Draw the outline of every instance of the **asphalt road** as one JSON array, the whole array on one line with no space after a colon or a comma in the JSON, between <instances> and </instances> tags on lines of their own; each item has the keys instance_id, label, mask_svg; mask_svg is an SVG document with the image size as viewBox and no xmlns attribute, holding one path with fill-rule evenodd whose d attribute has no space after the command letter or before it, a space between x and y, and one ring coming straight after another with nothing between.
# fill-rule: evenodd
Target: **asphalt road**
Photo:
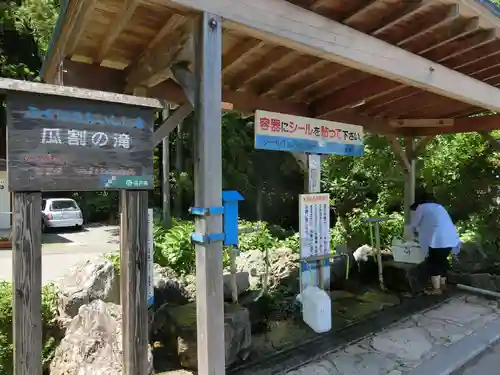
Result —
<instances>
[{"instance_id":1,"label":"asphalt road","mask_svg":"<svg viewBox=\"0 0 500 375\"><path fill-rule=\"evenodd\" d=\"M42 281L45 285L48 281L56 280L63 276L69 267L78 262L92 259L102 254L111 252L119 248L119 242L118 227L114 226L98 226L94 227L87 227L83 231L77 232L70 230L60 230L43 235L42 262ZM12 280L12 250L0 250L0 280Z\"/></svg>"}]
</instances>

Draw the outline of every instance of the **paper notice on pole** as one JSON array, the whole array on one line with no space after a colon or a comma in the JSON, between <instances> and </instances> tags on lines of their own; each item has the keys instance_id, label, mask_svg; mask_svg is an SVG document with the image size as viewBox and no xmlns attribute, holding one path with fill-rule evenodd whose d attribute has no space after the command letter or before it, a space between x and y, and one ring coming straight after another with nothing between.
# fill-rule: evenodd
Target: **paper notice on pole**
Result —
<instances>
[{"instance_id":1,"label":"paper notice on pole","mask_svg":"<svg viewBox=\"0 0 500 375\"><path fill-rule=\"evenodd\" d=\"M148 209L148 244L147 271L148 275L147 280L147 289L148 293L147 298L148 307L151 307L154 303L154 270L153 266L154 258L153 228L153 209Z\"/></svg>"},{"instance_id":2,"label":"paper notice on pole","mask_svg":"<svg viewBox=\"0 0 500 375\"><path fill-rule=\"evenodd\" d=\"M317 194L301 194L299 197L299 206L300 218L299 222L300 242L300 255L301 259L305 259L313 257L330 256L330 213L329 194L325 193ZM319 280L317 274L317 262L307 262L301 261L301 282L303 287L310 285L317 285ZM328 265L328 259L325 259L322 264Z\"/></svg>"}]
</instances>

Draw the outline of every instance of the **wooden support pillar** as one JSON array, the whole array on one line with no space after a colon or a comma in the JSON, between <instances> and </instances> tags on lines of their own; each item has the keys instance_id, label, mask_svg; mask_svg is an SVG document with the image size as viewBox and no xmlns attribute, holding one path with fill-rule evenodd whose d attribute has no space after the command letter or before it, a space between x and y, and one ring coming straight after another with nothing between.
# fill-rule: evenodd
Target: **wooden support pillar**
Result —
<instances>
[{"instance_id":1,"label":"wooden support pillar","mask_svg":"<svg viewBox=\"0 0 500 375\"><path fill-rule=\"evenodd\" d=\"M217 207L222 205L222 161L221 138L221 112L222 106L221 83L221 56L222 52L221 21L219 16L203 12L196 20L194 31L194 58L195 94L195 111L196 119L194 135L194 164L195 206L202 208ZM195 245L196 259L197 328L198 375L225 375L225 342L222 269L222 242L216 241ZM196 232L207 235L222 233L222 215L196 216Z\"/></svg>"},{"instance_id":2,"label":"wooden support pillar","mask_svg":"<svg viewBox=\"0 0 500 375\"><path fill-rule=\"evenodd\" d=\"M13 309L14 363L14 375L42 375L42 331L41 298L42 281L41 268L42 264L41 221L40 209L42 204L41 193L14 192L14 222L12 243L13 247Z\"/></svg>"},{"instance_id":3,"label":"wooden support pillar","mask_svg":"<svg viewBox=\"0 0 500 375\"><path fill-rule=\"evenodd\" d=\"M163 138L162 145L162 189L161 187L162 195L162 217L165 224L169 229L172 225L171 218L171 203L170 174L170 154L169 133ZM166 120L169 116L169 107L163 110L163 120Z\"/></svg>"},{"instance_id":4,"label":"wooden support pillar","mask_svg":"<svg viewBox=\"0 0 500 375\"><path fill-rule=\"evenodd\" d=\"M410 206L414 203L415 199L416 184L417 158L424 151L426 146L434 137L428 136L423 138L417 143L414 137L404 137L404 149L401 145L395 135L390 135L389 138L396 156L404 172L404 212L405 226L411 223L411 217Z\"/></svg>"},{"instance_id":5,"label":"wooden support pillar","mask_svg":"<svg viewBox=\"0 0 500 375\"><path fill-rule=\"evenodd\" d=\"M413 137L405 137L405 146L406 152L407 168L404 172L404 215L405 225L411 224L411 217L410 206L414 203L415 199L416 181L416 157L414 154L416 147L415 141Z\"/></svg>"},{"instance_id":6,"label":"wooden support pillar","mask_svg":"<svg viewBox=\"0 0 500 375\"><path fill-rule=\"evenodd\" d=\"M182 215L183 200L183 196L182 185L178 182L180 182L180 176L183 171L183 155L182 132L182 122L180 122L177 127L176 142L175 167L178 176L178 180L176 186L174 206L174 215L180 218Z\"/></svg>"},{"instance_id":7,"label":"wooden support pillar","mask_svg":"<svg viewBox=\"0 0 500 375\"><path fill-rule=\"evenodd\" d=\"M123 232L121 236L120 279L120 295L123 313L122 330L123 335L124 375L148 375L148 329L147 280L148 224L148 191L137 191L127 190L122 192L121 199L122 208L121 213L122 219L121 228Z\"/></svg>"}]
</instances>

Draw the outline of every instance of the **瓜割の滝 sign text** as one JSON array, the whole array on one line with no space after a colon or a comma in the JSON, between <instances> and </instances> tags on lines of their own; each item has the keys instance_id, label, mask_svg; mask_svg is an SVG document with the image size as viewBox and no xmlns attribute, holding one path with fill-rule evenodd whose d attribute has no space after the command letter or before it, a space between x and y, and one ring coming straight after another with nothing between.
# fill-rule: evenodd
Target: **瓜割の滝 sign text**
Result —
<instances>
[{"instance_id":1,"label":"\u74dc\u5272\u306e\u6edd sign text","mask_svg":"<svg viewBox=\"0 0 500 375\"><path fill-rule=\"evenodd\" d=\"M153 189L153 149L152 140L154 113L151 109L136 106L57 96L44 96L27 93L11 93L7 98L8 126L8 182L10 191L56 191L118 189Z\"/></svg>"}]
</instances>

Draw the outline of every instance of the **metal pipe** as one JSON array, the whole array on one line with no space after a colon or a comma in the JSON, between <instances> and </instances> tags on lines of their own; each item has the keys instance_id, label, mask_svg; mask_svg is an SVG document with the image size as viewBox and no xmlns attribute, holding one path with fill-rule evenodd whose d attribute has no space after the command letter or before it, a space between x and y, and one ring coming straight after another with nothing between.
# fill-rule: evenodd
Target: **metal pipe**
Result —
<instances>
[{"instance_id":1,"label":"metal pipe","mask_svg":"<svg viewBox=\"0 0 500 375\"><path fill-rule=\"evenodd\" d=\"M475 293L487 296L495 297L496 298L500 298L500 293L479 288L477 288L470 286L462 284L457 284L457 288L462 290L472 292L470 293Z\"/></svg>"}]
</instances>

